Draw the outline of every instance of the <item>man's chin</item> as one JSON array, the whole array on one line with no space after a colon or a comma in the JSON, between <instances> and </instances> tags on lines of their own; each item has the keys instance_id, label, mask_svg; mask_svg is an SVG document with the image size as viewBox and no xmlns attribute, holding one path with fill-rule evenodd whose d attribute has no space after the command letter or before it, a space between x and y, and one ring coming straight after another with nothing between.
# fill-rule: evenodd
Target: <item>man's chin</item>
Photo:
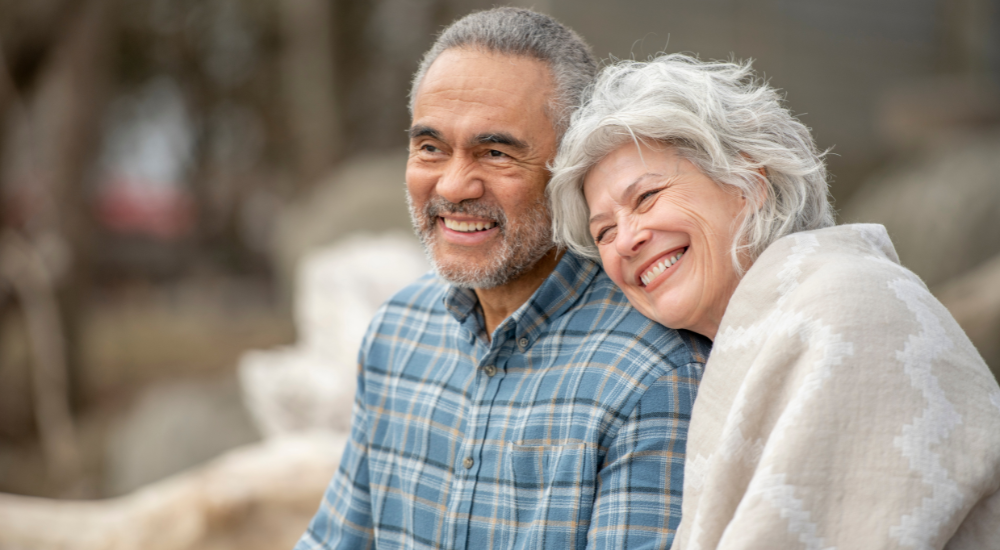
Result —
<instances>
[{"instance_id":1,"label":"man's chin","mask_svg":"<svg viewBox=\"0 0 1000 550\"><path fill-rule=\"evenodd\" d=\"M510 280L511 274L505 272L503 265L499 265L497 261L464 259L451 256L439 259L438 255L429 254L433 266L438 276L452 285L464 288L473 288L486 289L501 286Z\"/></svg>"},{"instance_id":2,"label":"man's chin","mask_svg":"<svg viewBox=\"0 0 1000 550\"><path fill-rule=\"evenodd\" d=\"M427 254L437 274L444 280L453 285L464 288L489 289L503 286L516 280L536 266L552 247L543 248L539 247L531 255L517 256L495 254L485 258L471 258L465 255L459 256L450 256Z\"/></svg>"}]
</instances>

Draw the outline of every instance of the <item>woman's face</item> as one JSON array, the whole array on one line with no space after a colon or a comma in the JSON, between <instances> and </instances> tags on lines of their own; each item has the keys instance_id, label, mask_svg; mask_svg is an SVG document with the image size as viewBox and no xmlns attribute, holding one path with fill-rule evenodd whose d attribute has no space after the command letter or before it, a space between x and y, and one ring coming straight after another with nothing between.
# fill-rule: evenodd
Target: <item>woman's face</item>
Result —
<instances>
[{"instance_id":1,"label":"woman's face","mask_svg":"<svg viewBox=\"0 0 1000 550\"><path fill-rule=\"evenodd\" d=\"M659 144L639 145L629 143L612 152L593 168L586 177L583 189L590 211L590 231L596 242L607 274L621 287L632 304L646 316L670 328L691 330L714 340L722 316L739 280L733 265L730 252L745 202L737 189L715 183L671 147Z\"/></svg>"}]
</instances>

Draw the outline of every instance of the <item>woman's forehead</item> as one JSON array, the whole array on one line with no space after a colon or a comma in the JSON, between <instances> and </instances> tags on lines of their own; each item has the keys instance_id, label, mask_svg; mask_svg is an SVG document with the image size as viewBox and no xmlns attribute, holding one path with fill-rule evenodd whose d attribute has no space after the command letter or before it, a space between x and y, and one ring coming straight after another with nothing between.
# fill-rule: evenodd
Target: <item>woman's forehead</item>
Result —
<instances>
[{"instance_id":1,"label":"woman's forehead","mask_svg":"<svg viewBox=\"0 0 1000 550\"><path fill-rule=\"evenodd\" d=\"M616 199L627 198L645 183L655 180L674 177L690 170L693 166L684 166L685 163L690 164L671 147L666 145L650 147L643 144L627 143L617 148L592 167L584 177L583 186L584 195L589 202L591 196L603 191Z\"/></svg>"}]
</instances>

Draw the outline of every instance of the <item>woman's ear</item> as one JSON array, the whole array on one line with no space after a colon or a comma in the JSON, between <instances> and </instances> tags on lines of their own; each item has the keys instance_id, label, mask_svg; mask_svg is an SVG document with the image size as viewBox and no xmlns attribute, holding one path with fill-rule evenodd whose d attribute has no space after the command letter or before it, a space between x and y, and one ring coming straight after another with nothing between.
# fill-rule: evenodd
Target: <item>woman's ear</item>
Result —
<instances>
[{"instance_id":1,"label":"woman's ear","mask_svg":"<svg viewBox=\"0 0 1000 550\"><path fill-rule=\"evenodd\" d=\"M759 177L754 177L752 183L755 192L749 198L745 193L744 200L751 199L755 201L755 210L760 210L765 204L770 188L766 167L760 165L756 170Z\"/></svg>"},{"instance_id":2,"label":"woman's ear","mask_svg":"<svg viewBox=\"0 0 1000 550\"><path fill-rule=\"evenodd\" d=\"M755 210L760 210L765 204L770 188L767 170L765 166L759 165L755 171L759 177L754 177L751 183L755 192L751 194L753 196L747 196L748 194L744 193L744 200L751 199L755 201ZM757 164L753 157L741 151L740 155L746 160L753 164Z\"/></svg>"}]
</instances>

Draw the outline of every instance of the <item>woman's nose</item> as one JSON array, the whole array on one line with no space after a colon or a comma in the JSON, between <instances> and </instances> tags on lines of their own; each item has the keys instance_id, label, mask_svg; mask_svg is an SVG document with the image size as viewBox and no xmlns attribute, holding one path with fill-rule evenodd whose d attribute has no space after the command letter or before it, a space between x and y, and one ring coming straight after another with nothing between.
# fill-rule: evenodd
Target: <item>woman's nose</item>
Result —
<instances>
[{"instance_id":1,"label":"woman's nose","mask_svg":"<svg viewBox=\"0 0 1000 550\"><path fill-rule=\"evenodd\" d=\"M475 163L467 157L456 155L449 159L436 184L436 192L442 197L451 202L456 204L468 199L475 199L481 197L484 192L484 181L476 169Z\"/></svg>"},{"instance_id":2,"label":"woman's nose","mask_svg":"<svg viewBox=\"0 0 1000 550\"><path fill-rule=\"evenodd\" d=\"M650 237L650 232L646 229L639 227L634 227L626 221L622 221L626 223L619 223L618 234L615 240L616 249L620 256L625 257L630 257L638 253L641 249L648 241Z\"/></svg>"}]
</instances>

